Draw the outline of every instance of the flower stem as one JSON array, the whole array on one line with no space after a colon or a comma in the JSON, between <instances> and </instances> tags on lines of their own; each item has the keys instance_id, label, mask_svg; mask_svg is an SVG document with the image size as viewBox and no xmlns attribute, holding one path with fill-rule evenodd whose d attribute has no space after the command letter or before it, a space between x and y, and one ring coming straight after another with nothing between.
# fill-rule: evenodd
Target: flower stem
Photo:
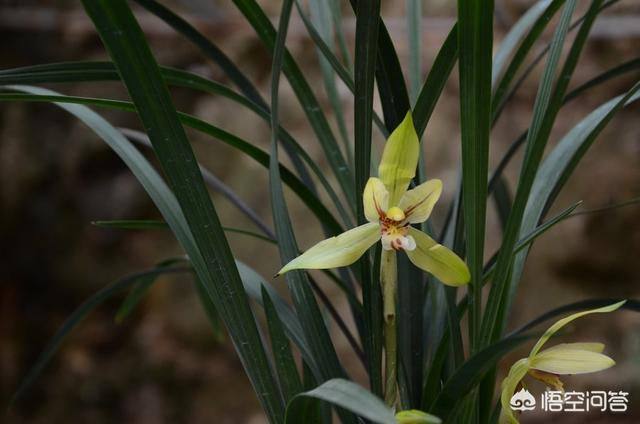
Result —
<instances>
[{"instance_id":1,"label":"flower stem","mask_svg":"<svg viewBox=\"0 0 640 424\"><path fill-rule=\"evenodd\" d=\"M389 407L393 407L397 398L397 358L396 305L397 281L397 265L396 252L393 250L383 250L381 258L381 280L383 295L383 311L385 326L384 330L385 346L385 402Z\"/></svg>"}]
</instances>

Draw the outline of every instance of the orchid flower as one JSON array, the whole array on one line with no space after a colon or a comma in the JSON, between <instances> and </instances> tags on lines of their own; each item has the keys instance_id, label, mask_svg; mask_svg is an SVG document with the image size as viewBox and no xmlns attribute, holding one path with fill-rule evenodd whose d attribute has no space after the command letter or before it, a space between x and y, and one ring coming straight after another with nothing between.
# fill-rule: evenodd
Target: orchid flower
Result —
<instances>
[{"instance_id":1,"label":"orchid flower","mask_svg":"<svg viewBox=\"0 0 640 424\"><path fill-rule=\"evenodd\" d=\"M576 313L558 321L550 327L538 341L531 351L527 358L520 359L513 364L507 376L502 383L500 423L516 424L519 422L510 406L510 400L521 381L527 374L532 377L559 391L563 391L563 384L559 376L564 375L592 373L603 370L615 365L615 361L602 353L605 344L599 343L567 343L559 344L541 351L544 344L564 326L576 319L589 314L598 313L606 313L614 311L621 307L626 301L622 301L608 306Z\"/></svg>"},{"instance_id":2,"label":"orchid flower","mask_svg":"<svg viewBox=\"0 0 640 424\"><path fill-rule=\"evenodd\" d=\"M419 143L410 112L403 121L393 132L386 143L378 170L379 178L371 177L366 184L363 195L364 214L368 222L334 237L321 241L287 264L279 271L278 275L296 269L325 269L351 265L367 251L373 244L380 240L385 251L405 251L411 261L419 268L433 274L445 284L457 286L467 283L470 278L469 270L464 262L454 253L411 225L425 222L429 217L442 191L442 181L435 179L427 181L412 189L407 190L411 181L415 175L419 154Z\"/></svg>"}]
</instances>

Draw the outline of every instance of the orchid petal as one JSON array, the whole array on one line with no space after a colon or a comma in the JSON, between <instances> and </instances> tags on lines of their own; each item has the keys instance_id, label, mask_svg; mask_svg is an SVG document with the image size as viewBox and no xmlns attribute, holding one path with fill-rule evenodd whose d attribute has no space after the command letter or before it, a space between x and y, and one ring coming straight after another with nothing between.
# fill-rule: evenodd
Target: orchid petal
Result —
<instances>
[{"instance_id":1,"label":"orchid petal","mask_svg":"<svg viewBox=\"0 0 640 424\"><path fill-rule=\"evenodd\" d=\"M598 353L602 353L605 347L604 343L592 342L578 342L576 343L563 343L555 345L544 350L543 352L547 352L552 351L557 349L572 350L584 350Z\"/></svg>"},{"instance_id":2,"label":"orchid petal","mask_svg":"<svg viewBox=\"0 0 640 424\"><path fill-rule=\"evenodd\" d=\"M374 177L370 177L364 189L363 198L364 212L365 216L369 222L379 222L381 212L385 212L388 207L388 200L389 194L384 184L380 179Z\"/></svg>"},{"instance_id":3,"label":"orchid petal","mask_svg":"<svg viewBox=\"0 0 640 424\"><path fill-rule=\"evenodd\" d=\"M334 237L321 241L287 264L279 271L278 275L296 269L323 269L347 266L353 263L366 252L368 248L380 239L380 228L378 223L368 223L352 229Z\"/></svg>"},{"instance_id":4,"label":"orchid petal","mask_svg":"<svg viewBox=\"0 0 640 424\"><path fill-rule=\"evenodd\" d=\"M609 357L601 353L588 350L580 350L563 346L544 350L531 359L531 368L549 373L561 375L590 373L603 370L615 365L615 361Z\"/></svg>"},{"instance_id":5,"label":"orchid petal","mask_svg":"<svg viewBox=\"0 0 640 424\"><path fill-rule=\"evenodd\" d=\"M437 179L433 179L421 184L405 193L400 200L398 207L403 210L407 218L410 223L422 223L428 219L432 211L435 204L438 200L442 191L442 182Z\"/></svg>"},{"instance_id":6,"label":"orchid petal","mask_svg":"<svg viewBox=\"0 0 640 424\"><path fill-rule=\"evenodd\" d=\"M389 137L385 145L378 171L380 178L390 193L389 204L395 206L415 175L419 153L419 140L413 124L411 113L409 111L401 124L395 129Z\"/></svg>"},{"instance_id":7,"label":"orchid petal","mask_svg":"<svg viewBox=\"0 0 640 424\"><path fill-rule=\"evenodd\" d=\"M519 422L514 415L510 405L511 399L513 396L518 385L527 373L529 369L529 360L525 358L514 363L507 376L502 382L501 400L501 413L499 421L500 424L516 424Z\"/></svg>"},{"instance_id":8,"label":"orchid petal","mask_svg":"<svg viewBox=\"0 0 640 424\"><path fill-rule=\"evenodd\" d=\"M457 255L447 248L437 243L426 234L412 227L409 227L409 235L414 238L416 245L415 250L407 250L406 253L411 261L418 267L432 274L445 284L453 286L459 286L468 283L470 279L470 274L466 264Z\"/></svg>"},{"instance_id":9,"label":"orchid petal","mask_svg":"<svg viewBox=\"0 0 640 424\"><path fill-rule=\"evenodd\" d=\"M551 337L563 327L574 320L586 315L596 313L606 313L615 311L623 305L626 301L622 301L611 305L603 307L576 313L562 319L553 324L538 341L532 350L529 356L530 358L535 356L549 339Z\"/></svg>"}]
</instances>

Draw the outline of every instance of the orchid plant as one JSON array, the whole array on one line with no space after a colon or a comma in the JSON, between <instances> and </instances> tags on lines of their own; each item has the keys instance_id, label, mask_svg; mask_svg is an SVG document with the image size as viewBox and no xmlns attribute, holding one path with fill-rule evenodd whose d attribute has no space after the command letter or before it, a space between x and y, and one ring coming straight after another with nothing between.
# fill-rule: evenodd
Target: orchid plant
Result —
<instances>
[{"instance_id":1,"label":"orchid plant","mask_svg":"<svg viewBox=\"0 0 640 424\"><path fill-rule=\"evenodd\" d=\"M612 304L612 299L592 299L558 306L510 334L512 311L533 241L574 214L578 202L551 216L557 196L588 149L617 114L640 98L638 82L589 112L555 143L549 146L560 111L573 107L573 100L614 78L627 77L640 66L636 58L618 64L569 91L569 86L596 18L618 0L591 0L579 17L576 0L537 0L498 43L494 39L494 1L457 0L457 20L423 76L420 0L407 0L408 86L378 0L282 0L277 29L257 0L232 1L272 58L270 104L261 96L263 91L217 44L182 15L155 0L81 0L103 44L108 61L60 62L0 70L0 102L43 102L55 104L85 124L124 161L158 208L163 220L100 221L98 225L114 228L169 228L186 255L159 259L157 266L122 278L98 292L70 316L18 387L14 403L36 379L69 332L94 308L120 292L129 291L117 315L122 322L161 275L191 275L194 289L214 329L225 328L270 424L328 423L427 424L518 422L508 402L527 374L559 389L559 375L594 372L614 365L599 343L572 343L541 349L559 329L582 315L623 309L640 310L637 300ZM430 120L455 68L458 74L459 135L447 141L460 144L460 177L445 184L454 191L453 201L438 204L445 218L442 226L428 220L443 191L443 182L429 177ZM184 127L197 131L214 143L224 143L268 171L268 176L245 171L246 178L268 185L272 208L268 223L207 167L207 157L195 154ZM177 109L170 93L175 86L231 101L241 114L253 114L270 125L270 151L211 122ZM159 65L135 14L142 9L158 17L189 42L225 76L221 82L193 72ZM536 65L544 62L529 122L492 169L489 154L493 127ZM321 102L294 52L286 48L288 26L296 10L316 50L327 102ZM280 254L282 279L263 278L254 268L259 264L276 271L276 262L261 263L261 255L244 262L235 257L228 239L249 236L258 250L273 249ZM535 335L535 326L569 311L581 311L553 324L526 357L514 363L503 384L499 403L496 388L502 357ZM279 117L279 77L286 77L313 135L303 140L289 132L290 117ZM43 88L39 84L102 83L106 80L125 86L129 97L120 99L73 96ZM292 223L286 200L297 199L307 210L305 225L317 225L327 238L300 254L297 228ZM255 227L238 228L236 222L221 222L208 188L223 194ZM92 108L110 108L138 115L140 128L123 128L105 119ZM495 210L500 239L494 256L487 249L487 216ZM378 130L386 141L376 175L371 172L373 133ZM355 46L348 44L343 19L355 19ZM358 373L346 366L345 357L354 358L364 372ZM345 123L345 107L353 107L353 127ZM520 171L516 179L508 178L504 171L510 165ZM349 343L346 350L335 343L337 333ZM157 162L140 152L150 147ZM346 102L338 88L354 93ZM519 148L526 150L519 163L515 159ZM376 88L381 108L373 107ZM310 151L322 151L322 157L311 157ZM345 297L348 310L337 307ZM340 290L329 294L330 283ZM280 158L280 147L290 160Z\"/></svg>"}]
</instances>

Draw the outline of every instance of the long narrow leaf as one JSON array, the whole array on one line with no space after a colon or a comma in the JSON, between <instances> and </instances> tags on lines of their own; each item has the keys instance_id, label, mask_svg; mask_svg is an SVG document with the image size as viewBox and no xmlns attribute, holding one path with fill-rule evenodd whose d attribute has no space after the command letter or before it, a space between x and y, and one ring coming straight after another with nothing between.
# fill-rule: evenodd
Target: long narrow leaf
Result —
<instances>
[{"instance_id":1,"label":"long narrow leaf","mask_svg":"<svg viewBox=\"0 0 640 424\"><path fill-rule=\"evenodd\" d=\"M341 152L333 133L317 100L304 76L292 56L285 49L282 68L302 106L307 117L324 151L326 157L350 205L354 206L356 197L352 183L352 175ZM269 50L273 51L275 47L276 33L270 20L255 0L234 0L234 3L253 27L258 35Z\"/></svg>"},{"instance_id":2,"label":"long narrow leaf","mask_svg":"<svg viewBox=\"0 0 640 424\"><path fill-rule=\"evenodd\" d=\"M567 0L553 38L553 44L537 93L531 125L527 135L527 148L520 175L514 202L505 231L500 252L497 259L495 276L482 325L482 340L485 345L498 338L497 329L503 325L499 320L500 316L500 310L504 303L503 297L511 269L511 265L513 258L513 249L517 241L519 229L528 197L556 115L559 109L559 103L565 95L559 86L555 93L552 88L561 52L573 12L576 4L576 0ZM570 78L573 69L569 69L565 76ZM561 79L561 84L569 83Z\"/></svg>"},{"instance_id":3,"label":"long narrow leaf","mask_svg":"<svg viewBox=\"0 0 640 424\"><path fill-rule=\"evenodd\" d=\"M194 129L209 135L243 152L265 167L269 167L269 154L241 139L225 131L195 117L184 113L177 114L181 122ZM288 169L281 165L282 179L300 198L329 230L335 234L342 232L342 228L333 216L317 197ZM0 101L26 101L72 103L85 104L131 111L135 111L135 106L131 102L69 96L62 96L55 93L49 92L45 94L0 94ZM3 88L14 92L16 86L8 86Z\"/></svg>"},{"instance_id":4,"label":"long narrow leaf","mask_svg":"<svg viewBox=\"0 0 640 424\"><path fill-rule=\"evenodd\" d=\"M275 366L285 403L288 403L291 398L302 391L302 384L297 370L289 343L282 326L282 323L266 290L262 287L262 299L270 335Z\"/></svg>"},{"instance_id":5,"label":"long narrow leaf","mask_svg":"<svg viewBox=\"0 0 640 424\"><path fill-rule=\"evenodd\" d=\"M0 71L0 84L68 82L87 81L102 81L119 80L120 78L113 64L109 62L65 62L43 65L38 65ZM161 67L162 75L168 84L202 91L210 94L223 96L250 110L269 123L270 117L270 111L267 106L263 106L254 102L219 83L190 72L165 67ZM314 187L305 176L306 171L302 171L295 159L302 160L312 171L334 203L345 225L351 225L352 221L348 211L326 178L324 173L306 151L284 128L280 127L280 139L284 144L298 172L310 193L314 193Z\"/></svg>"},{"instance_id":6,"label":"long narrow leaf","mask_svg":"<svg viewBox=\"0 0 640 424\"><path fill-rule=\"evenodd\" d=\"M526 207L520 230L520 234L528 233L542 218L557 194L578 164L580 160L601 132L621 108L636 101L640 98L640 82L624 95L615 98L605 103L593 111L564 136L541 166L532 188L531 195ZM509 294L508 299L512 300L524 267L524 262L528 254L528 249L525 249L515 257L511 279L509 283ZM509 300L507 312L510 308L511 300Z\"/></svg>"},{"instance_id":7,"label":"long narrow leaf","mask_svg":"<svg viewBox=\"0 0 640 424\"><path fill-rule=\"evenodd\" d=\"M522 40L527 34L527 32L550 5L551 0L540 0L530 7L527 11L511 28L502 41L493 59L492 80L492 86L496 87L498 78L502 75L508 60L512 57L513 53Z\"/></svg>"},{"instance_id":8,"label":"long narrow leaf","mask_svg":"<svg viewBox=\"0 0 640 424\"><path fill-rule=\"evenodd\" d=\"M278 158L278 140L277 136L278 120L278 101L280 76L282 69L286 52L285 43L293 0L284 0L277 35L274 44L274 55L272 65L271 92L271 126L272 130L271 143L270 174L270 190L273 215L281 258L283 265L296 257L299 251L295 239L282 189ZM337 377L343 377L345 373L342 369L305 273L301 270L295 270L285 274L291 296L307 342L318 365L316 380L324 381ZM347 422L355 422L353 416L342 413L343 420Z\"/></svg>"},{"instance_id":9,"label":"long narrow leaf","mask_svg":"<svg viewBox=\"0 0 640 424\"><path fill-rule=\"evenodd\" d=\"M317 52L324 83L325 91L329 100L341 137L343 141L348 164L353 167L353 156L341 101L336 83L335 76L332 66L324 56L317 43L316 44ZM309 3L312 21L325 45L330 46L330 52L333 53L334 37L333 19L331 15L330 4L326 1L311 0ZM304 16L299 5L299 1L295 1L301 16Z\"/></svg>"},{"instance_id":10,"label":"long narrow leaf","mask_svg":"<svg viewBox=\"0 0 640 424\"><path fill-rule=\"evenodd\" d=\"M197 253L202 256L203 261L194 260L194 267L204 289L227 326L243 364L269 419L273 422L281 422L283 412L278 390L250 307L242 289L242 283L219 220L209 197L194 156L156 62L129 7L124 0L85 0L83 4L114 61L134 103L170 184L180 205L193 236ZM186 250L191 255L191 249Z\"/></svg>"},{"instance_id":11,"label":"long narrow leaf","mask_svg":"<svg viewBox=\"0 0 640 424\"><path fill-rule=\"evenodd\" d=\"M453 413L466 394L475 388L490 369L507 353L531 338L531 336L521 335L506 338L481 350L467 360L464 364L445 385L434 403L429 409L433 414L446 418L448 414Z\"/></svg>"},{"instance_id":12,"label":"long narrow leaf","mask_svg":"<svg viewBox=\"0 0 640 424\"><path fill-rule=\"evenodd\" d=\"M432 114L437 102L458 58L458 24L456 23L449 33L446 39L436 57L429 73L416 101L413 113L414 123L419 138L421 138Z\"/></svg>"},{"instance_id":13,"label":"long narrow leaf","mask_svg":"<svg viewBox=\"0 0 640 424\"><path fill-rule=\"evenodd\" d=\"M471 274L469 289L473 292L471 299L469 321L469 332L472 349L477 348L481 311L481 284L485 233L488 161L491 102L491 78L493 1L481 2L470 0L458 0L458 38L460 87L460 101L463 183L463 208L466 233L466 241L467 259Z\"/></svg>"},{"instance_id":14,"label":"long narrow leaf","mask_svg":"<svg viewBox=\"0 0 640 424\"><path fill-rule=\"evenodd\" d=\"M239 88L248 99L268 111L266 103L260 95L258 90L249 80L224 53L212 42L203 35L195 28L168 8L164 6L155 0L134 0L139 4L158 17L197 46L205 55L213 60ZM291 159L294 167L301 177L309 187L311 191L315 191L314 183L309 176L305 167L298 156L288 143L284 143L284 147Z\"/></svg>"}]
</instances>

